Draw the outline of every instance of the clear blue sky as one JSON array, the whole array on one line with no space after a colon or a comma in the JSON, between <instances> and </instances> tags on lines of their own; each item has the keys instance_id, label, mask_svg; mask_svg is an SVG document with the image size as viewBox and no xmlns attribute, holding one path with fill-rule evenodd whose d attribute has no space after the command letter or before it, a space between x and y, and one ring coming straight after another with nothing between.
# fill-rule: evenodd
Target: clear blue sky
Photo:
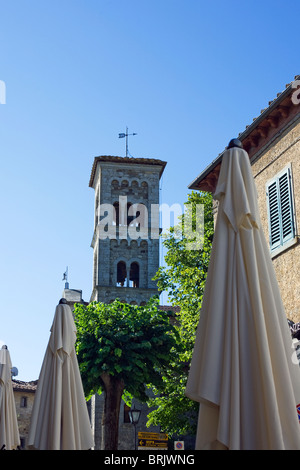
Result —
<instances>
[{"instance_id":1,"label":"clear blue sky","mask_svg":"<svg viewBox=\"0 0 300 470\"><path fill-rule=\"evenodd\" d=\"M230 139L237 136L299 72L299 1L264 0L260 1L144 0L15 0L10 2L0 0L0 79L6 83L6 104L0 104L0 190L1 194L0 343L8 344L13 364L19 371L18 380L37 380L48 341L55 308L63 292L62 275L68 265L70 288L83 289L83 298L89 301L92 284L92 250L90 246L93 230L94 193L88 185L94 156L107 154L125 156L125 142L117 136L127 128L138 135L129 138L129 152L134 157L159 158L168 162L162 181L161 201L168 204L185 203L189 184L224 148Z\"/></svg>"}]
</instances>

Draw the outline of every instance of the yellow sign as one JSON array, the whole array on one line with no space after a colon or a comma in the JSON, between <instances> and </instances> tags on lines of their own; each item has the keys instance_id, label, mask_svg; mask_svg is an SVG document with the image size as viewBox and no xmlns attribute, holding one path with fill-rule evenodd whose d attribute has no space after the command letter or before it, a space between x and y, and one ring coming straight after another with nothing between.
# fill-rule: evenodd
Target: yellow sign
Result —
<instances>
[{"instance_id":1,"label":"yellow sign","mask_svg":"<svg viewBox=\"0 0 300 470\"><path fill-rule=\"evenodd\" d=\"M146 432L138 432L138 438L141 439L153 439L164 440L168 440L168 435L164 433Z\"/></svg>"},{"instance_id":2,"label":"yellow sign","mask_svg":"<svg viewBox=\"0 0 300 470\"><path fill-rule=\"evenodd\" d=\"M138 447L143 449L148 448L153 448L168 449L168 435L164 433L141 432L140 432L138 432Z\"/></svg>"}]
</instances>

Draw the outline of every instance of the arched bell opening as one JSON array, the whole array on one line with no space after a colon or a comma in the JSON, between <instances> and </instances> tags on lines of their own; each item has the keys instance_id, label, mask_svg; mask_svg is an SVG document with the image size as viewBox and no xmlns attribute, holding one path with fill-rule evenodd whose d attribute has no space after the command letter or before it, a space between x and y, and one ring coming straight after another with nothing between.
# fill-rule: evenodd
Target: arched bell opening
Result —
<instances>
[{"instance_id":1,"label":"arched bell opening","mask_svg":"<svg viewBox=\"0 0 300 470\"><path fill-rule=\"evenodd\" d=\"M124 261L120 261L117 265L117 287L126 287L127 285L127 275L126 264Z\"/></svg>"},{"instance_id":2,"label":"arched bell opening","mask_svg":"<svg viewBox=\"0 0 300 470\"><path fill-rule=\"evenodd\" d=\"M131 287L138 288L140 279L139 264L136 262L132 262L130 266L129 281L129 286Z\"/></svg>"}]
</instances>

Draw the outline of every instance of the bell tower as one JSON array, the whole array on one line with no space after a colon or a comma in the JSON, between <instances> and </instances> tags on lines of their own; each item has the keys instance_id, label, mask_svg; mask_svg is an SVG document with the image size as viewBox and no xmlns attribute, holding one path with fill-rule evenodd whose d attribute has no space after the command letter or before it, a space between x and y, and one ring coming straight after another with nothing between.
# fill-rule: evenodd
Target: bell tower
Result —
<instances>
[{"instance_id":1,"label":"bell tower","mask_svg":"<svg viewBox=\"0 0 300 470\"><path fill-rule=\"evenodd\" d=\"M94 253L93 272L93 290L90 301L100 301L109 304L117 298L128 303L142 305L148 301L152 296L158 294L157 286L153 278L159 267L159 182L167 162L155 159L103 156L99 156L94 159L89 185L95 192L94 232L91 244Z\"/></svg>"}]
</instances>

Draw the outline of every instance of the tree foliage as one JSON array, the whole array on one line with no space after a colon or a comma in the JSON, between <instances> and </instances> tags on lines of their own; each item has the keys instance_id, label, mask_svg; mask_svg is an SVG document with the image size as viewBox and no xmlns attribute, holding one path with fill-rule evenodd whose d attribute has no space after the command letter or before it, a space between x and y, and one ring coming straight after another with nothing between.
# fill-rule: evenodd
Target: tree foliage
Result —
<instances>
[{"instance_id":1,"label":"tree foliage","mask_svg":"<svg viewBox=\"0 0 300 470\"><path fill-rule=\"evenodd\" d=\"M158 299L153 298L144 306L129 305L116 300L110 304L106 304L99 302L94 302L88 305L75 304L75 318L77 329L77 353L83 383L86 394L90 396L96 393L100 393L104 388L103 373L117 377L124 382L124 390L144 403L148 399L145 385L153 385L161 389L163 382L164 369L169 367L171 356L177 347L176 330L170 323L168 314L158 309Z\"/></svg>"},{"instance_id":2,"label":"tree foliage","mask_svg":"<svg viewBox=\"0 0 300 470\"><path fill-rule=\"evenodd\" d=\"M185 396L186 383L195 340L196 329L198 324L209 262L214 230L214 225L212 209L212 197L210 193L191 192L188 196L188 203L192 209L199 205L203 205L204 236L198 248L190 250L190 241L185 235L184 225L185 221L183 215L179 225L172 227L162 243L167 250L165 258L166 266L160 268L156 276L157 283L160 291L166 291L171 305L180 307L180 312L177 316L176 328L179 336L180 347L175 361L173 361L164 377L164 391L151 402L158 408L149 414L149 424L161 424L163 431L173 434L181 434L194 433L196 428L196 421L198 405ZM197 231L196 212L193 209L193 228ZM182 233L182 237L178 237L178 233Z\"/></svg>"},{"instance_id":3,"label":"tree foliage","mask_svg":"<svg viewBox=\"0 0 300 470\"><path fill-rule=\"evenodd\" d=\"M176 330L170 323L168 314L158 309L158 299L153 298L144 306L129 305L116 300L110 304L95 302L88 305L76 304L74 312L77 329L77 342L76 347L82 380L86 395L90 397L96 393L105 392L104 411L102 422L103 429L101 446L103 450L118 450L118 427L121 398L134 397L142 402L148 402L147 388L162 390L164 382L165 369L169 367L177 353L177 349L179 344Z\"/></svg>"},{"instance_id":4,"label":"tree foliage","mask_svg":"<svg viewBox=\"0 0 300 470\"><path fill-rule=\"evenodd\" d=\"M105 407L106 425L116 442L106 444L105 450L117 448L118 403L122 393L125 401L130 397L134 397L157 408L148 415L148 424L160 425L163 432L180 435L195 432L198 405L185 396L185 387L195 339L210 256L214 227L212 209L212 196L208 193L192 193L188 197L187 203L192 207L203 204L204 212L204 237L198 249L190 249L191 240L187 238L184 229L181 236L177 236L185 225L184 215L179 226L172 227L163 242L167 252L165 258L166 266L159 269L156 278L159 290L168 292L168 297L171 305L180 307L180 313L174 318L167 312L159 310L158 299L152 299L144 306L136 306L123 303L117 300L111 304L94 302L86 306L78 303L75 307L75 320L77 328L77 354L84 388L87 396L105 391L106 397L112 398ZM150 399L146 388L150 388L156 395L154 399ZM193 228L197 231L196 215L193 215ZM114 396L114 390L118 390L118 397ZM115 427L111 428L112 421Z\"/></svg>"}]
</instances>

